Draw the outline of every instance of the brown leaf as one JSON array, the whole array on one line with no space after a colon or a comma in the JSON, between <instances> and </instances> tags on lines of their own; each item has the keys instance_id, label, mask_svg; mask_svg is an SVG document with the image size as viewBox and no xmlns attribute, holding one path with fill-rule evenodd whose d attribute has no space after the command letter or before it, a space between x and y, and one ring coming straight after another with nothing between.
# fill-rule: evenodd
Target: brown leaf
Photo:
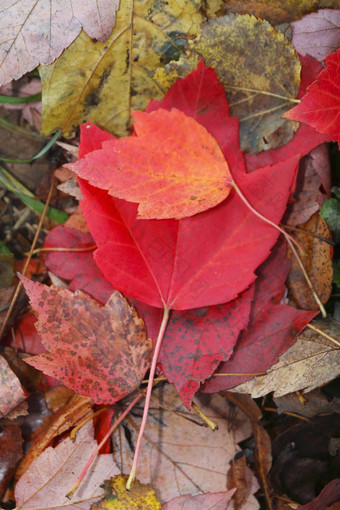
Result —
<instances>
[{"instance_id":1,"label":"brown leaf","mask_svg":"<svg viewBox=\"0 0 340 510\"><path fill-rule=\"evenodd\" d=\"M271 24L276 25L297 19L306 14L313 11L320 5L325 6L325 3L318 0L236 0L227 0L226 5L226 9L231 12L246 14L252 14L260 18L268 20ZM336 0L329 0L326 6L337 6Z\"/></svg>"},{"instance_id":2,"label":"brown leaf","mask_svg":"<svg viewBox=\"0 0 340 510\"><path fill-rule=\"evenodd\" d=\"M52 443L53 439L80 423L85 418L90 415L92 411L91 400L87 397L75 394L71 398L69 402L53 415L44 420L43 424L37 432L32 443L16 472L16 479L20 478L30 466L35 459Z\"/></svg>"},{"instance_id":3,"label":"brown leaf","mask_svg":"<svg viewBox=\"0 0 340 510\"><path fill-rule=\"evenodd\" d=\"M232 498L234 502L235 509L237 510L241 507L245 500L247 496L248 490L248 486L246 474L246 460L245 456L242 451L238 453L232 461L229 469L227 475L227 483L226 485L229 490L236 487L236 491L233 495Z\"/></svg>"},{"instance_id":4,"label":"brown leaf","mask_svg":"<svg viewBox=\"0 0 340 510\"><path fill-rule=\"evenodd\" d=\"M318 238L301 231L293 233L294 237L300 244L306 254L301 259L312 283L314 288L322 303L326 303L330 297L332 286L333 273L332 264L332 247L326 242ZM291 269L288 279L287 284L290 294L292 298L299 308L310 310L318 310L318 305L314 298L297 261L295 257L288 253L292 260ZM301 229L326 239L331 240L329 229L324 220L318 214L314 214L307 223L300 225Z\"/></svg>"},{"instance_id":5,"label":"brown leaf","mask_svg":"<svg viewBox=\"0 0 340 510\"><path fill-rule=\"evenodd\" d=\"M22 447L22 440L21 431L18 425L10 423L6 426L1 426L0 437L0 463L1 467L0 474L0 499L7 488L8 484L12 477L17 463L21 458L23 454Z\"/></svg>"},{"instance_id":6,"label":"brown leaf","mask_svg":"<svg viewBox=\"0 0 340 510\"><path fill-rule=\"evenodd\" d=\"M0 356L0 418L5 416L22 402L24 401L26 397L23 391L19 380L10 367L4 357Z\"/></svg>"}]
</instances>

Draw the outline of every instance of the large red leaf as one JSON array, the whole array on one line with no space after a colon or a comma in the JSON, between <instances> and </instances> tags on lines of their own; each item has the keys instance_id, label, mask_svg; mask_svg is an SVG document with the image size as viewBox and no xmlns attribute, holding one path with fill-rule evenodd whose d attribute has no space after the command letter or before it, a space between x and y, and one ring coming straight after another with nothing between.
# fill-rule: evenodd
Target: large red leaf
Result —
<instances>
[{"instance_id":1,"label":"large red leaf","mask_svg":"<svg viewBox=\"0 0 340 510\"><path fill-rule=\"evenodd\" d=\"M81 394L91 397L96 404L112 404L118 401L139 386L149 366L151 358L151 340L147 338L144 321L138 317L136 312L118 292L114 292L104 308L81 291L73 294L69 290L45 286L22 277L22 281L29 296L33 308L38 317L36 327L49 353L35 356L24 361L61 381L68 387Z\"/></svg>"},{"instance_id":2,"label":"large red leaf","mask_svg":"<svg viewBox=\"0 0 340 510\"><path fill-rule=\"evenodd\" d=\"M84 198L82 208L89 227L98 247L95 257L96 263L113 286L130 296L154 306L161 307L168 306L173 309L188 309L232 301L256 279L254 271L268 256L278 237L278 231L254 215L233 190L225 201L212 209L183 220L140 220L136 219L137 207L133 204L111 197L107 193L82 181L81 186ZM234 179L254 208L275 223L279 222L284 212L294 179L298 158L294 157L276 165L262 168L251 174L246 174L243 159L238 147L237 121L229 117L226 99L214 72L201 63L198 69L176 84L185 106L185 114L194 117L215 137L225 156ZM88 124L82 128L81 155L85 155L88 144L93 150L93 136L100 140L99 128ZM171 110L171 91L158 106ZM108 135L103 133L103 140Z\"/></svg>"},{"instance_id":3,"label":"large red leaf","mask_svg":"<svg viewBox=\"0 0 340 510\"><path fill-rule=\"evenodd\" d=\"M286 250L284 244L278 244L269 259L259 268L255 288L254 300L249 323L247 328L240 336L233 354L229 361L221 364L216 372L229 374L238 373L253 374L265 371L277 361L279 356L295 343L297 335L318 312L300 310L280 303L285 289L284 285L289 271L289 263L285 256ZM233 387L252 378L252 376L237 376L229 375L224 377L213 377L205 383L202 391L210 393Z\"/></svg>"},{"instance_id":4,"label":"large red leaf","mask_svg":"<svg viewBox=\"0 0 340 510\"><path fill-rule=\"evenodd\" d=\"M325 60L325 67L319 74L317 79L307 90L307 92L300 103L284 115L287 119L305 122L316 129L317 131L325 134L338 142L340 148L340 48L337 51L327 56Z\"/></svg>"},{"instance_id":5,"label":"large red leaf","mask_svg":"<svg viewBox=\"0 0 340 510\"><path fill-rule=\"evenodd\" d=\"M240 331L248 325L254 286L252 286L237 299L229 303L210 307L181 311L173 310L170 315L169 322L164 336L159 359L162 365L163 370L170 382L173 382L185 405L189 407L193 397L202 382L212 375L220 362L228 359L232 353ZM69 288L84 290L102 302L106 301L113 290L106 280L101 276L90 252L76 252L67 251L50 253L46 260L46 266L58 276L71 280ZM56 247L71 247L76 249L93 242L88 235L62 226L57 226L49 232L45 244ZM152 307L137 301L131 302L137 309L139 314L146 322L148 335L155 340L158 333L162 318L162 311L158 308Z\"/></svg>"},{"instance_id":6,"label":"large red leaf","mask_svg":"<svg viewBox=\"0 0 340 510\"><path fill-rule=\"evenodd\" d=\"M159 109L153 113L133 112L135 136L118 139L113 138L103 144L101 149L88 153L85 158L66 166L96 187L107 190L111 196L139 203L138 217L146 219L180 218L190 216L215 206L228 196L232 180L228 166L216 141L203 126L177 109L167 110Z\"/></svg>"}]
</instances>

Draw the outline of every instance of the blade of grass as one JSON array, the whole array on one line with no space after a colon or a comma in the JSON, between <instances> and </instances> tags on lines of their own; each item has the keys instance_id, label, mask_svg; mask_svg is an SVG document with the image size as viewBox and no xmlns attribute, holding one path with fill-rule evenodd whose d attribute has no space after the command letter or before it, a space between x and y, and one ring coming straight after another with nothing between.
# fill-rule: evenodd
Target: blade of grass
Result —
<instances>
[{"instance_id":1,"label":"blade of grass","mask_svg":"<svg viewBox=\"0 0 340 510\"><path fill-rule=\"evenodd\" d=\"M13 163L30 163L46 154L51 147L52 147L56 140L60 137L62 131L58 130L45 146L34 156L32 158L23 160L17 160L6 158L0 156L0 161L8 162Z\"/></svg>"},{"instance_id":2,"label":"blade of grass","mask_svg":"<svg viewBox=\"0 0 340 510\"><path fill-rule=\"evenodd\" d=\"M13 176L6 170L0 166L0 185L1 185L14 194L26 205L31 209L41 215L44 209L44 204L35 198L34 194L22 184ZM49 218L55 221L60 224L65 222L68 218L68 215L64 212L52 207L48 207L46 214Z\"/></svg>"},{"instance_id":3,"label":"blade of grass","mask_svg":"<svg viewBox=\"0 0 340 510\"><path fill-rule=\"evenodd\" d=\"M40 101L42 97L42 93L41 92L39 93L24 97L13 97L2 95L0 95L0 104L7 104L14 105L19 104L30 103Z\"/></svg>"}]
</instances>

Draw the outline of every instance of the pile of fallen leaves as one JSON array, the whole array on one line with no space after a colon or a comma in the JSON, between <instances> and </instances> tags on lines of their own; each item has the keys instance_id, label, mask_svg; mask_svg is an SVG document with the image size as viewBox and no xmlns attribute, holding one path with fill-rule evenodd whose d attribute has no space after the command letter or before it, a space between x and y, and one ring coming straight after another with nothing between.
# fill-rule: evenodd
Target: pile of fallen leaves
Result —
<instances>
[{"instance_id":1,"label":"pile of fallen leaves","mask_svg":"<svg viewBox=\"0 0 340 510\"><path fill-rule=\"evenodd\" d=\"M335 379L339 374L339 322L340 255L336 244L340 239L340 179L330 173L338 160L340 137L340 11L336 2L302 2L143 1L136 4L123 0L118 8L112 0L77 2L48 9L42 0L33 4L24 0L1 9L0 80L4 116L3 129L26 132L5 119L17 107L27 132L55 135L33 160L43 155L60 136L64 137L49 165L57 167L45 201L21 184L13 174L24 159L1 148L0 183L4 190L0 202L5 228L0 240L1 310L0 460L3 466L0 481L1 508L68 509L135 509L258 508L261 502L268 508L329 508L340 500L339 464L339 400ZM23 206L39 215L34 229L15 234ZM32 83L38 83L32 71L39 65L42 90L42 115ZM20 262L18 249L29 231L29 256ZM55 191L54 178L62 182Z\"/></svg>"}]
</instances>

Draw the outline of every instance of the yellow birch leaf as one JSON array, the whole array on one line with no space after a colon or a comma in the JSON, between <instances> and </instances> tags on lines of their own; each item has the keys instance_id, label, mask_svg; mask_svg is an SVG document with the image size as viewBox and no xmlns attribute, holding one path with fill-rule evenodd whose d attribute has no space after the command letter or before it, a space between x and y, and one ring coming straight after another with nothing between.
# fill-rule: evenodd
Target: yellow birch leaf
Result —
<instances>
[{"instance_id":1,"label":"yellow birch leaf","mask_svg":"<svg viewBox=\"0 0 340 510\"><path fill-rule=\"evenodd\" d=\"M136 479L128 492L125 487L129 476L119 475L104 482L104 489L105 497L97 503L96 503L91 506L91 510L161 510L161 504L158 500L155 492L149 484L142 484Z\"/></svg>"},{"instance_id":2,"label":"yellow birch leaf","mask_svg":"<svg viewBox=\"0 0 340 510\"><path fill-rule=\"evenodd\" d=\"M282 32L275 29L267 22L252 16L231 14L207 21L203 26L201 34L191 44L193 51L188 58L184 55L176 62L172 62L155 72L154 77L162 87L169 86L179 77L185 76L196 67L200 56L202 56L206 65L214 68L220 81L224 84L232 116L240 118L240 144L243 151L254 153L277 147L290 141L299 124L283 120L280 116L291 108L299 90L301 65L298 57L291 43L287 40Z\"/></svg>"},{"instance_id":3,"label":"yellow birch leaf","mask_svg":"<svg viewBox=\"0 0 340 510\"><path fill-rule=\"evenodd\" d=\"M65 136L70 135L75 127L85 121L91 121L106 130L120 136L127 134L131 121L131 110L143 110L151 98L156 99L162 98L166 90L151 78L155 70L170 61L178 59L190 39L196 37L199 32L203 17L200 11L202 0L143 0L136 2L132 0L122 0L116 19L116 24L108 40L104 43L92 40L83 32L53 65L40 67L43 93L43 118L42 133L46 134L60 128Z\"/></svg>"}]
</instances>

